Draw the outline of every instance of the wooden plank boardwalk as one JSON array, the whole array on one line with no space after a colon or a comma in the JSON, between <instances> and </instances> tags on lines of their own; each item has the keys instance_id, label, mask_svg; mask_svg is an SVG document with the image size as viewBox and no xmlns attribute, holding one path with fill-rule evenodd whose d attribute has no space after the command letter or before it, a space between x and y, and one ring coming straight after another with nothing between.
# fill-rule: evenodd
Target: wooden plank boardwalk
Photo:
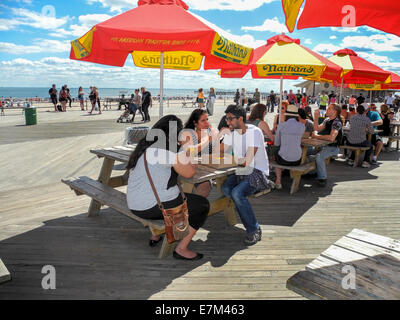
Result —
<instances>
[{"instance_id":1,"label":"wooden plank boardwalk","mask_svg":"<svg viewBox=\"0 0 400 320\"><path fill-rule=\"evenodd\" d=\"M244 234L242 225L226 228L223 213L210 217L195 239L193 249L205 254L204 260L190 263L175 260L171 257L160 261L157 256L159 248L149 248L147 242L150 233L139 224L107 208L103 209L98 217L88 218L86 213L91 199L77 196L61 183L53 183L39 187L0 192L0 257L12 275L12 280L0 285L0 299L240 299L305 299L285 287L287 280L301 270L335 242L355 228L395 239L400 239L400 198L398 194L398 182L400 178L399 152L383 153L381 166L369 169L353 168L334 160L329 167L329 184L324 190L312 185L312 181L303 179L299 193L289 196L290 180L286 176L283 191L275 191L262 197L250 200L263 230L263 240L249 249L242 244ZM41 286L42 267L50 264L56 268L56 290L44 291Z\"/></svg>"}]
</instances>

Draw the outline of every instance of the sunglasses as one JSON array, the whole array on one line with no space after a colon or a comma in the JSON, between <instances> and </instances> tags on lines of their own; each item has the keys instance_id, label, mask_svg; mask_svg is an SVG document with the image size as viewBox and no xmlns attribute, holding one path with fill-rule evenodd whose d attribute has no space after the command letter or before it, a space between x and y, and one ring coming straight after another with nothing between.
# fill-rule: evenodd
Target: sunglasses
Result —
<instances>
[{"instance_id":1,"label":"sunglasses","mask_svg":"<svg viewBox=\"0 0 400 320\"><path fill-rule=\"evenodd\" d=\"M230 121L230 122L234 119L238 119L238 117L226 117L226 121Z\"/></svg>"}]
</instances>

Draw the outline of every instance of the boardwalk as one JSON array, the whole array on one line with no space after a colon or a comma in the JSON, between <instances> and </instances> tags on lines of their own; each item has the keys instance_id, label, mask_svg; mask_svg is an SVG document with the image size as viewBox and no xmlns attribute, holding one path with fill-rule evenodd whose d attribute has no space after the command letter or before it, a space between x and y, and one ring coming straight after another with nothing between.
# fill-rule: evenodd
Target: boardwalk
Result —
<instances>
[{"instance_id":1,"label":"boardwalk","mask_svg":"<svg viewBox=\"0 0 400 320\"><path fill-rule=\"evenodd\" d=\"M241 243L243 233L241 224L231 228L225 227L222 214L211 217L197 236L193 247L205 254L205 260L195 263L184 263L168 258L164 260L157 259L157 249L150 249L147 244L148 231L138 224L108 209L104 209L99 217L90 219L85 215L90 201L84 197L78 198L61 183L9 192L0 193L1 206L0 211L0 256L12 274L13 280L0 286L0 299L16 298L35 299L217 299L297 299L302 297L286 289L286 280L304 267L340 237L357 228L394 238L400 239L400 201L394 181L400 181L400 164L397 152L383 155L385 160L380 167L372 170L354 169L336 161L329 168L331 179L326 190L307 186L307 180L297 195L289 196L288 191L274 192L264 197L251 200L263 229L263 240L254 247L246 248ZM41 289L41 268L45 265L54 265L57 271L57 290L48 292Z\"/></svg>"},{"instance_id":2,"label":"boardwalk","mask_svg":"<svg viewBox=\"0 0 400 320\"><path fill-rule=\"evenodd\" d=\"M150 232L137 223L105 207L97 218L88 218L86 214L90 201L87 197L78 197L59 181L70 174L95 176L102 162L89 154L89 149L98 146L110 146L122 143L123 131L122 126L119 132L75 137L40 140L40 136L27 142L0 145L0 151L15 162L2 163L0 187L0 257L11 273L13 280L0 285L0 299L304 299L286 288L286 281L328 248L332 244L355 228L400 240L400 199L397 185L400 180L400 152L384 153L378 167L353 169L339 161L333 161L329 167L329 184L324 190L314 186L311 180L303 180L299 193L289 196L289 178L283 178L284 189L251 201L263 230L263 240L249 249L243 245L243 226L225 227L223 213L211 217L195 238L193 249L205 254L204 261L185 263L169 258L162 260L157 259L159 248L151 249L146 242ZM57 290L45 292L41 286L44 265L53 265L56 269ZM71 131L76 124L69 124ZM106 122L103 127L110 128ZM218 116L212 122L218 122Z\"/></svg>"}]
</instances>

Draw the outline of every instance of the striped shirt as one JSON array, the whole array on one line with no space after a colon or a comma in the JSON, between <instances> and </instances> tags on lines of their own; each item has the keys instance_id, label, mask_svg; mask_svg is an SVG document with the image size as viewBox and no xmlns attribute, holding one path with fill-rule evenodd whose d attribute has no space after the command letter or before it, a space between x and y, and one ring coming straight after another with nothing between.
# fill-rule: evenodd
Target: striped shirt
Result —
<instances>
[{"instance_id":1,"label":"striped shirt","mask_svg":"<svg viewBox=\"0 0 400 320\"><path fill-rule=\"evenodd\" d=\"M348 141L352 144L358 144L363 142L367 140L366 137L366 131L367 129L369 133L373 134L374 132L374 128L372 127L370 119L366 116L364 115L356 114L350 118L350 130L347 136Z\"/></svg>"}]
</instances>

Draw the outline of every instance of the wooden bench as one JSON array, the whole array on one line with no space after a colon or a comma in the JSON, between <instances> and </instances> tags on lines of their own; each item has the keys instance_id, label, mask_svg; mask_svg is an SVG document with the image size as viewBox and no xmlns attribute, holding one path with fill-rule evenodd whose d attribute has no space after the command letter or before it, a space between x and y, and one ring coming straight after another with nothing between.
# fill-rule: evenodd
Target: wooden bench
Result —
<instances>
[{"instance_id":1,"label":"wooden bench","mask_svg":"<svg viewBox=\"0 0 400 320\"><path fill-rule=\"evenodd\" d=\"M279 168L283 170L290 170L291 178L293 179L291 187L290 194L292 195L298 191L300 183L301 177L301 176L306 174L316 169L316 165L315 162L311 162L307 163L297 166L286 166L280 165L275 162L270 162L270 166L273 168Z\"/></svg>"},{"instance_id":2,"label":"wooden bench","mask_svg":"<svg viewBox=\"0 0 400 320\"><path fill-rule=\"evenodd\" d=\"M165 233L165 226L163 221L157 220L156 221L143 219L133 214L127 205L126 196L124 193L114 189L110 186L105 185L98 181L93 180L87 177L80 177L76 179L62 179L62 182L70 187L78 196L82 195L86 195L98 202L102 205L107 206L126 216L139 222L144 226L149 228L153 236L161 235ZM172 254L176 244L169 244L165 236L161 248L159 255L160 259Z\"/></svg>"},{"instance_id":3,"label":"wooden bench","mask_svg":"<svg viewBox=\"0 0 400 320\"><path fill-rule=\"evenodd\" d=\"M356 229L340 239L326 250L307 266L304 271L298 272L287 281L287 288L309 299L320 300L398 300L400 296L400 241L360 230Z\"/></svg>"},{"instance_id":4,"label":"wooden bench","mask_svg":"<svg viewBox=\"0 0 400 320\"><path fill-rule=\"evenodd\" d=\"M353 167L355 168L359 165L360 159L360 155L364 152L370 149L370 147L361 147L351 146L343 145L345 146L340 146L339 149L344 149L349 150L353 152L355 152L355 158Z\"/></svg>"},{"instance_id":5,"label":"wooden bench","mask_svg":"<svg viewBox=\"0 0 400 320\"><path fill-rule=\"evenodd\" d=\"M396 135L391 135L393 136L382 136L382 138L384 138L388 139L388 146L391 147L391 145L393 142L397 142L397 149L394 150L398 150L398 145L400 141L400 136Z\"/></svg>"}]
</instances>

